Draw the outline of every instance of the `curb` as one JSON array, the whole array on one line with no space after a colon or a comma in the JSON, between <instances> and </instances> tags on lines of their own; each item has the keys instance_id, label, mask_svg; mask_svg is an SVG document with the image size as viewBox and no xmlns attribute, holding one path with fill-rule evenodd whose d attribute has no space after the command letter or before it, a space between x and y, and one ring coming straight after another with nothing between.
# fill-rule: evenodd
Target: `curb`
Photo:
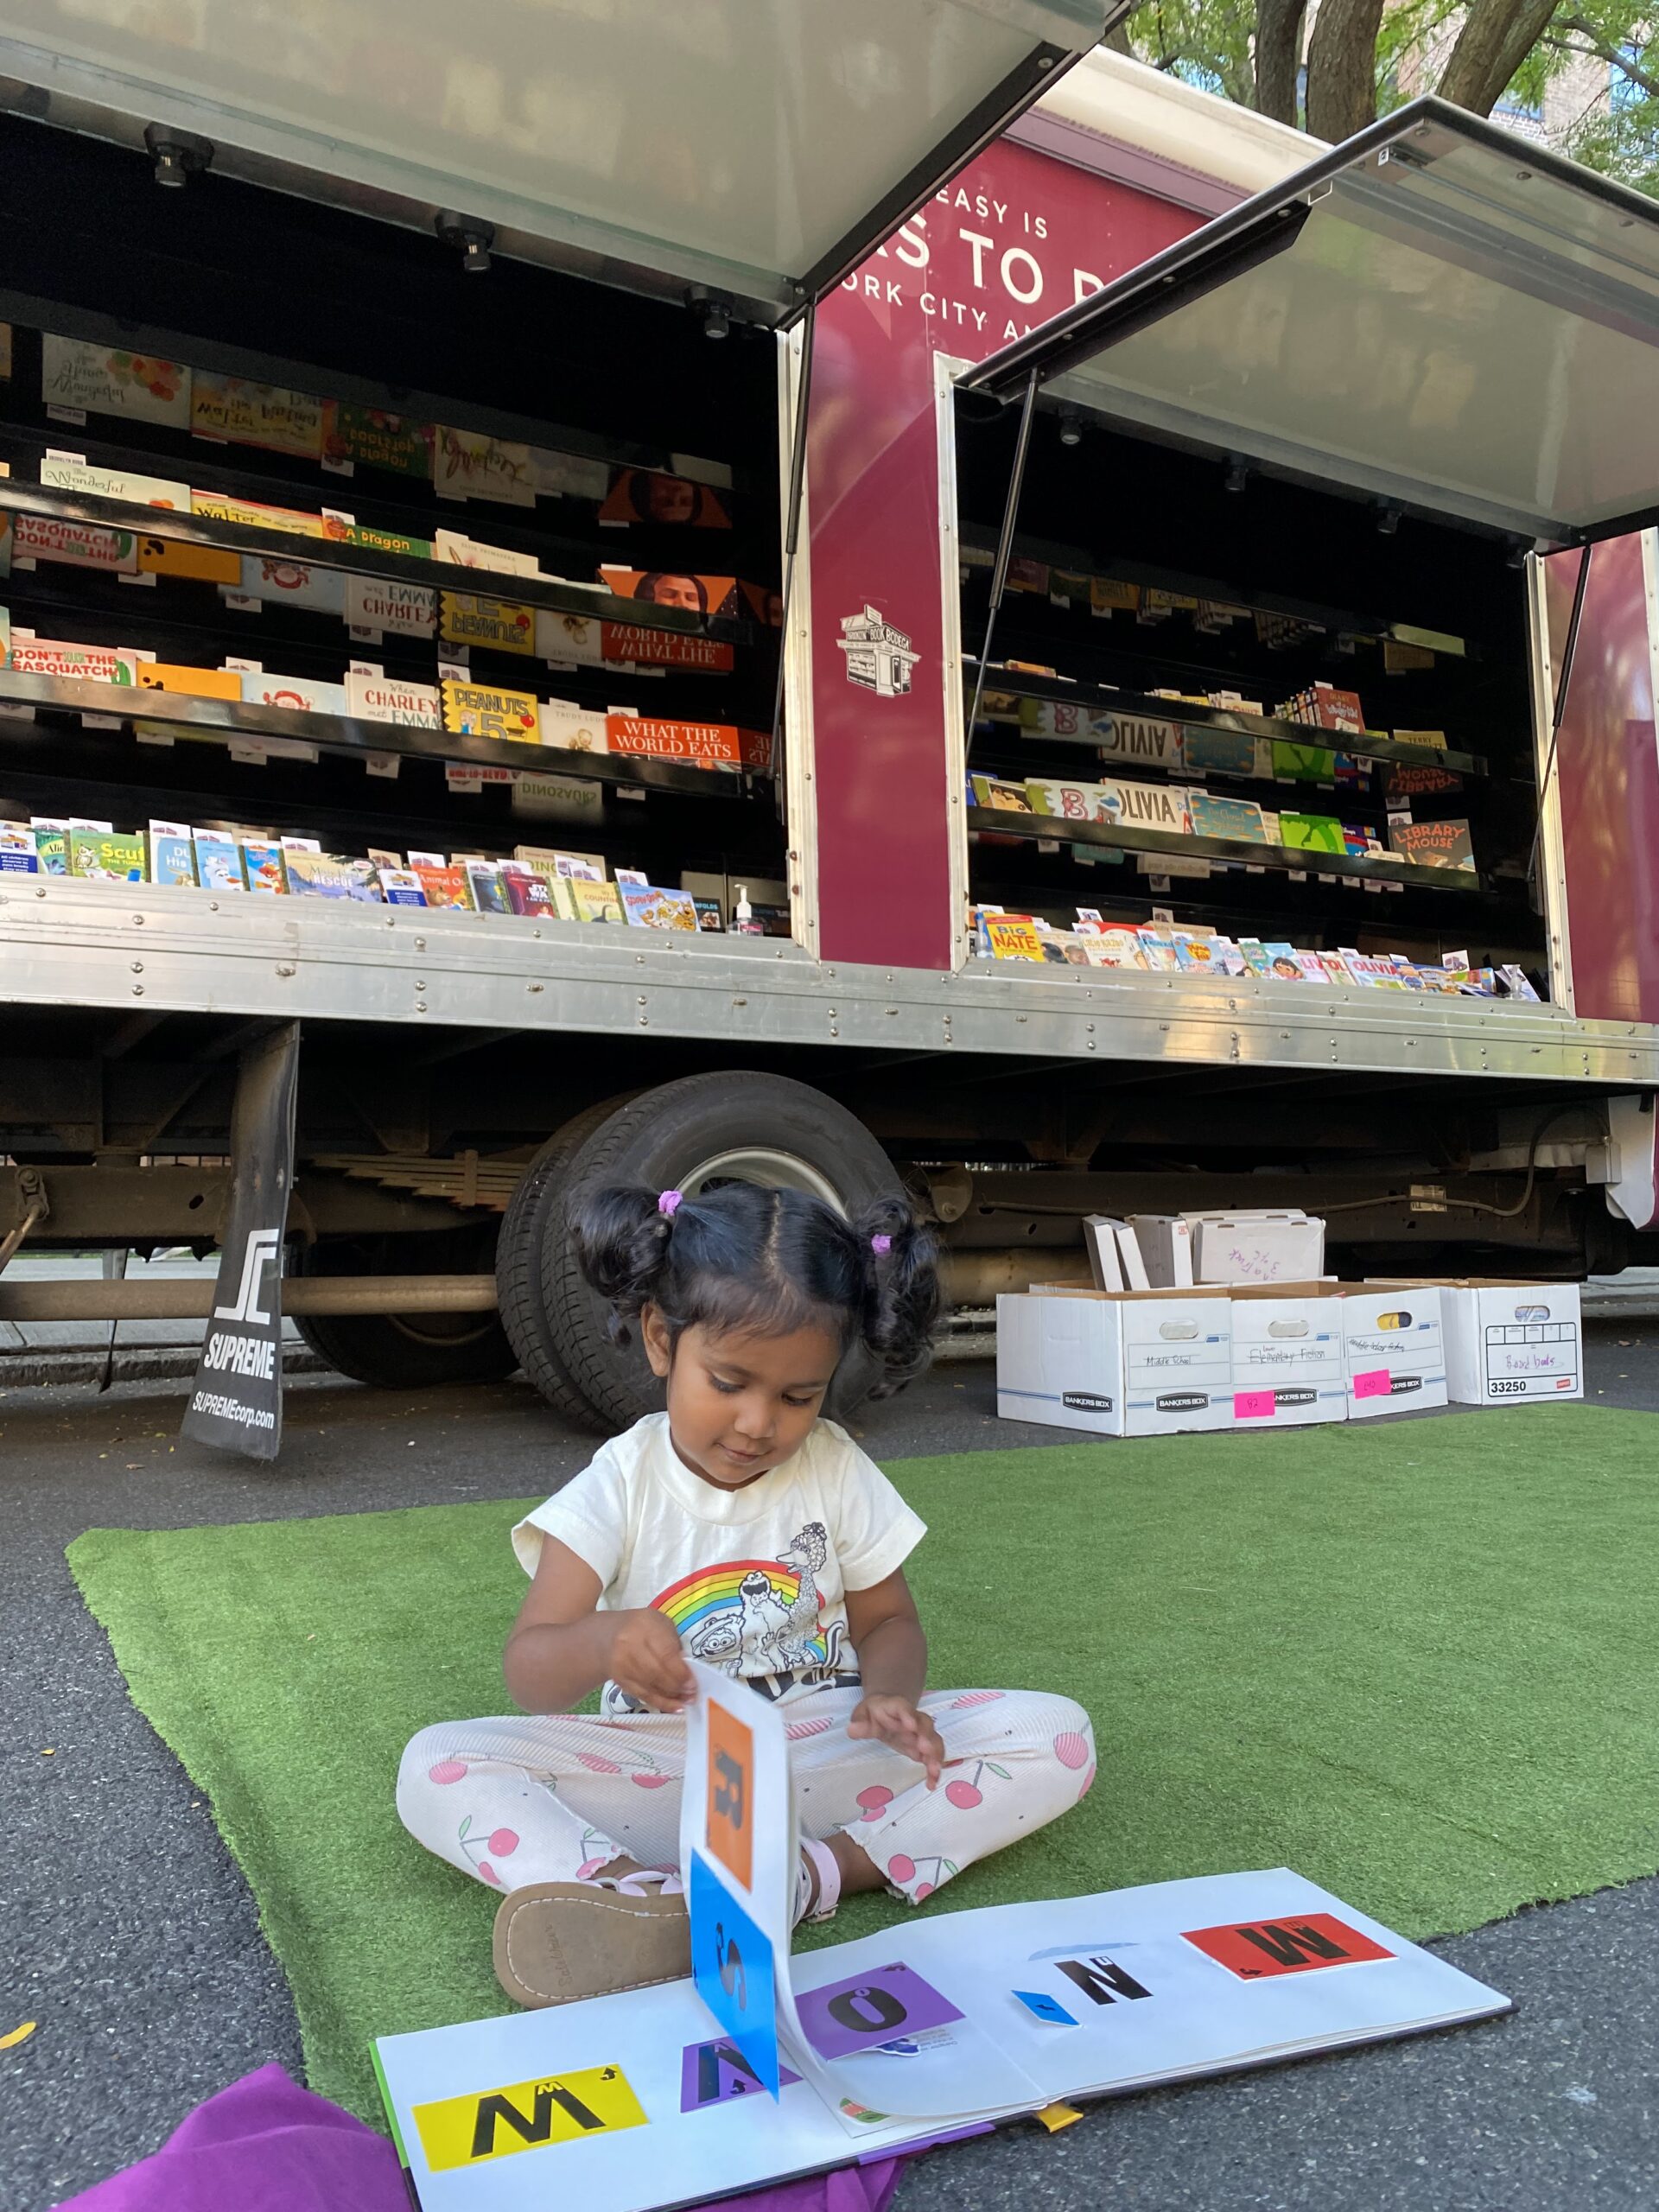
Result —
<instances>
[{"instance_id":1,"label":"curb","mask_svg":"<svg viewBox=\"0 0 1659 2212\"><path fill-rule=\"evenodd\" d=\"M101 1351L75 1351L55 1353L26 1351L0 1356L0 1389L99 1383L104 1374L105 1355ZM194 1348L118 1349L111 1376L111 1386L138 1382L191 1380L196 1372L200 1352ZM306 1346L286 1346L283 1365L285 1377L329 1371L325 1362Z\"/></svg>"}]
</instances>

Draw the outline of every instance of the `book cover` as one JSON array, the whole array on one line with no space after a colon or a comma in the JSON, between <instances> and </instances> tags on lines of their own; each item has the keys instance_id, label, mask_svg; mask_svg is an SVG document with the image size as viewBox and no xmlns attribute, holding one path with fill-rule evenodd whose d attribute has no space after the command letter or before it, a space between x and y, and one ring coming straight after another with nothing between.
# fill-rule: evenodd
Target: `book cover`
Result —
<instances>
[{"instance_id":1,"label":"book cover","mask_svg":"<svg viewBox=\"0 0 1659 2212\"><path fill-rule=\"evenodd\" d=\"M1238 941L1238 948L1249 972L1264 977L1271 973L1272 961L1267 950L1261 942L1250 937L1243 937Z\"/></svg>"},{"instance_id":2,"label":"book cover","mask_svg":"<svg viewBox=\"0 0 1659 2212\"><path fill-rule=\"evenodd\" d=\"M694 905L696 909L699 930L707 933L723 933L725 926L721 906L718 899L694 896Z\"/></svg>"},{"instance_id":3,"label":"book cover","mask_svg":"<svg viewBox=\"0 0 1659 2212\"><path fill-rule=\"evenodd\" d=\"M457 864L425 862L410 855L411 871L420 882L428 906L457 908L474 911L475 904L466 869Z\"/></svg>"},{"instance_id":4,"label":"book cover","mask_svg":"<svg viewBox=\"0 0 1659 2212\"><path fill-rule=\"evenodd\" d=\"M1101 759L1174 769L1188 764L1187 734L1178 722L1145 715L1117 712L1093 713L1087 716L1088 734L1095 741ZM1062 706L1057 710L1062 714L1073 711Z\"/></svg>"},{"instance_id":5,"label":"book cover","mask_svg":"<svg viewBox=\"0 0 1659 2212\"><path fill-rule=\"evenodd\" d=\"M137 542L138 572L179 580L207 582L234 590L238 589L242 573L242 556L234 551L192 544L143 533Z\"/></svg>"},{"instance_id":6,"label":"book cover","mask_svg":"<svg viewBox=\"0 0 1659 2212\"><path fill-rule=\"evenodd\" d=\"M535 610L508 601L444 590L439 595L439 634L446 642L530 658L535 652Z\"/></svg>"},{"instance_id":7,"label":"book cover","mask_svg":"<svg viewBox=\"0 0 1659 2212\"><path fill-rule=\"evenodd\" d=\"M64 819L47 817L30 817L30 825L34 834L39 873L57 875L67 875L69 871L68 853L68 823Z\"/></svg>"},{"instance_id":8,"label":"book cover","mask_svg":"<svg viewBox=\"0 0 1659 2212\"><path fill-rule=\"evenodd\" d=\"M1477 871L1468 819L1459 818L1432 822L1390 821L1388 841L1394 853L1414 866L1436 868L1473 874Z\"/></svg>"},{"instance_id":9,"label":"book cover","mask_svg":"<svg viewBox=\"0 0 1659 2212\"><path fill-rule=\"evenodd\" d=\"M1023 785L1027 804L1024 810L1058 821L1096 822L1108 818L1103 795L1103 785L1065 779L1028 778Z\"/></svg>"},{"instance_id":10,"label":"book cover","mask_svg":"<svg viewBox=\"0 0 1659 2212\"><path fill-rule=\"evenodd\" d=\"M1185 727L1183 742L1185 763L1189 773L1217 773L1247 779L1268 773L1270 763L1261 759L1268 742L1255 737L1224 729L1191 725Z\"/></svg>"},{"instance_id":11,"label":"book cover","mask_svg":"<svg viewBox=\"0 0 1659 2212\"><path fill-rule=\"evenodd\" d=\"M637 468L618 469L599 511L599 520L607 523L652 522L700 528L731 529L731 517L721 495L712 486L669 474Z\"/></svg>"},{"instance_id":12,"label":"book cover","mask_svg":"<svg viewBox=\"0 0 1659 2212\"><path fill-rule=\"evenodd\" d=\"M1263 972L1273 979L1302 982L1306 977L1294 948L1285 942L1268 942L1262 949L1266 957L1268 965Z\"/></svg>"},{"instance_id":13,"label":"book cover","mask_svg":"<svg viewBox=\"0 0 1659 2212\"><path fill-rule=\"evenodd\" d=\"M502 875L502 864L496 861L472 859L462 862L472 890L474 906L480 912L504 913L509 911Z\"/></svg>"},{"instance_id":14,"label":"book cover","mask_svg":"<svg viewBox=\"0 0 1659 2212\"><path fill-rule=\"evenodd\" d=\"M619 925L627 921L618 885L609 882L595 882L582 879L571 880L569 886L577 918L584 922ZM718 903L700 899L693 899L700 929L721 928ZM705 918L705 909L712 904L715 918L711 922Z\"/></svg>"},{"instance_id":15,"label":"book cover","mask_svg":"<svg viewBox=\"0 0 1659 2212\"><path fill-rule=\"evenodd\" d=\"M241 702L244 679L241 671L193 667L154 661L138 661L135 669L137 688L171 694Z\"/></svg>"},{"instance_id":16,"label":"book cover","mask_svg":"<svg viewBox=\"0 0 1659 2212\"><path fill-rule=\"evenodd\" d=\"M354 670L347 673L346 683L349 712L352 718L435 729L442 728L442 698L437 686L393 679Z\"/></svg>"},{"instance_id":17,"label":"book cover","mask_svg":"<svg viewBox=\"0 0 1659 2212\"><path fill-rule=\"evenodd\" d=\"M198 368L192 372L190 427L196 433L292 456L318 461L323 452L324 402L308 394Z\"/></svg>"},{"instance_id":18,"label":"book cover","mask_svg":"<svg viewBox=\"0 0 1659 2212\"><path fill-rule=\"evenodd\" d=\"M539 741L545 747L579 752L604 753L608 749L605 714L582 708L572 701L541 701L538 710Z\"/></svg>"},{"instance_id":19,"label":"book cover","mask_svg":"<svg viewBox=\"0 0 1659 2212\"><path fill-rule=\"evenodd\" d=\"M1147 962L1137 932L1133 927L1115 925L1102 927L1083 937L1089 964L1103 968L1145 970Z\"/></svg>"},{"instance_id":20,"label":"book cover","mask_svg":"<svg viewBox=\"0 0 1659 2212\"><path fill-rule=\"evenodd\" d=\"M264 503L236 499L193 488L191 502L192 513L207 518L235 523L304 537L321 538L328 534L322 514Z\"/></svg>"},{"instance_id":21,"label":"book cover","mask_svg":"<svg viewBox=\"0 0 1659 2212\"><path fill-rule=\"evenodd\" d=\"M346 581L341 572L302 562L264 555L241 556L238 588L241 595L272 604L338 616L343 613Z\"/></svg>"},{"instance_id":22,"label":"book cover","mask_svg":"<svg viewBox=\"0 0 1659 2212\"><path fill-rule=\"evenodd\" d=\"M991 810L1027 814L1036 811L1027 785L976 772L969 779L974 805Z\"/></svg>"},{"instance_id":23,"label":"book cover","mask_svg":"<svg viewBox=\"0 0 1659 2212\"><path fill-rule=\"evenodd\" d=\"M250 672L244 674L243 703L264 705L288 711L323 714L344 717L347 710L347 696L343 683L314 682L307 678Z\"/></svg>"},{"instance_id":24,"label":"book cover","mask_svg":"<svg viewBox=\"0 0 1659 2212\"><path fill-rule=\"evenodd\" d=\"M325 536L334 542L357 546L369 550L428 561L436 557L434 540L371 525L342 523L331 517L325 518Z\"/></svg>"},{"instance_id":25,"label":"book cover","mask_svg":"<svg viewBox=\"0 0 1659 2212\"><path fill-rule=\"evenodd\" d=\"M533 509L537 496L527 444L497 439L482 433L435 425L432 429L430 470L433 486L439 497L461 500L478 499Z\"/></svg>"},{"instance_id":26,"label":"book cover","mask_svg":"<svg viewBox=\"0 0 1659 2212\"><path fill-rule=\"evenodd\" d=\"M561 878L603 883L606 879L606 864L602 855L521 844L514 849L513 858L544 867Z\"/></svg>"},{"instance_id":27,"label":"book cover","mask_svg":"<svg viewBox=\"0 0 1659 2212\"><path fill-rule=\"evenodd\" d=\"M13 632L6 664L15 672L80 681L103 682L122 686L133 686L136 682L137 653L130 650L86 645L23 637Z\"/></svg>"},{"instance_id":28,"label":"book cover","mask_svg":"<svg viewBox=\"0 0 1659 2212\"><path fill-rule=\"evenodd\" d=\"M113 575L135 575L138 568L137 537L130 531L57 517L18 513L12 519L12 556L14 563L33 561L81 568Z\"/></svg>"},{"instance_id":29,"label":"book cover","mask_svg":"<svg viewBox=\"0 0 1659 2212\"><path fill-rule=\"evenodd\" d=\"M499 879L508 911L516 915L550 918L558 918L550 885L540 873L524 862L510 861L501 863Z\"/></svg>"},{"instance_id":30,"label":"book cover","mask_svg":"<svg viewBox=\"0 0 1659 2212\"><path fill-rule=\"evenodd\" d=\"M643 569L601 563L598 579L616 596L701 615L739 620L747 610L740 601L736 576L702 574L677 569Z\"/></svg>"},{"instance_id":31,"label":"book cover","mask_svg":"<svg viewBox=\"0 0 1659 2212\"><path fill-rule=\"evenodd\" d=\"M1385 772L1384 791L1390 799L1459 792L1465 788L1462 774L1431 764L1389 760L1384 763Z\"/></svg>"},{"instance_id":32,"label":"book cover","mask_svg":"<svg viewBox=\"0 0 1659 2212\"><path fill-rule=\"evenodd\" d=\"M325 402L322 436L322 458L332 464L371 467L391 474L429 480L432 467L429 426L404 416L344 401Z\"/></svg>"},{"instance_id":33,"label":"book cover","mask_svg":"<svg viewBox=\"0 0 1659 2212\"><path fill-rule=\"evenodd\" d=\"M1321 954L1317 951L1297 949L1294 956L1297 966L1303 979L1316 983L1324 983L1331 980Z\"/></svg>"},{"instance_id":34,"label":"book cover","mask_svg":"<svg viewBox=\"0 0 1659 2212\"><path fill-rule=\"evenodd\" d=\"M1373 857L1386 853L1386 849L1370 824L1344 823L1341 825L1345 852L1351 857Z\"/></svg>"},{"instance_id":35,"label":"book cover","mask_svg":"<svg viewBox=\"0 0 1659 2212\"><path fill-rule=\"evenodd\" d=\"M637 926L696 932L698 925L694 899L689 893L657 887L625 884L618 887L628 924Z\"/></svg>"},{"instance_id":36,"label":"book cover","mask_svg":"<svg viewBox=\"0 0 1659 2212\"><path fill-rule=\"evenodd\" d=\"M41 399L48 410L116 416L185 429L189 427L192 377L189 367L148 353L42 334Z\"/></svg>"},{"instance_id":37,"label":"book cover","mask_svg":"<svg viewBox=\"0 0 1659 2212\"><path fill-rule=\"evenodd\" d=\"M377 866L377 874L384 898L388 905L425 907L428 903L419 875L415 870L397 866L382 864Z\"/></svg>"},{"instance_id":38,"label":"book cover","mask_svg":"<svg viewBox=\"0 0 1659 2212\"><path fill-rule=\"evenodd\" d=\"M194 833L197 879L202 889L241 892L246 888L240 849L235 838L228 834L198 829Z\"/></svg>"},{"instance_id":39,"label":"book cover","mask_svg":"<svg viewBox=\"0 0 1659 2212\"><path fill-rule=\"evenodd\" d=\"M1249 972L1249 964L1239 945L1225 937L1217 937L1214 941L1215 964L1221 973L1230 977L1241 976Z\"/></svg>"},{"instance_id":40,"label":"book cover","mask_svg":"<svg viewBox=\"0 0 1659 2212\"><path fill-rule=\"evenodd\" d=\"M1193 790L1187 795L1191 829L1195 836L1227 838L1255 843L1266 843L1267 840L1261 807L1255 803Z\"/></svg>"},{"instance_id":41,"label":"book cover","mask_svg":"<svg viewBox=\"0 0 1659 2212\"><path fill-rule=\"evenodd\" d=\"M283 851L289 891L295 896L314 896L329 899L378 903L380 897L378 872L368 861L287 849Z\"/></svg>"},{"instance_id":42,"label":"book cover","mask_svg":"<svg viewBox=\"0 0 1659 2212\"><path fill-rule=\"evenodd\" d=\"M1281 810L1279 816L1279 844L1291 849L1339 854L1348 850L1342 823L1335 817Z\"/></svg>"},{"instance_id":43,"label":"book cover","mask_svg":"<svg viewBox=\"0 0 1659 2212\"><path fill-rule=\"evenodd\" d=\"M1327 747L1276 738L1271 741L1271 772L1278 780L1301 781L1330 785L1334 783L1336 769L1335 753Z\"/></svg>"},{"instance_id":44,"label":"book cover","mask_svg":"<svg viewBox=\"0 0 1659 2212\"><path fill-rule=\"evenodd\" d=\"M1187 791L1178 786L1155 786L1123 781L1105 781L1098 787L1102 794L1100 818L1123 825L1146 827L1173 834L1185 834L1190 827Z\"/></svg>"},{"instance_id":45,"label":"book cover","mask_svg":"<svg viewBox=\"0 0 1659 2212\"><path fill-rule=\"evenodd\" d=\"M183 884L194 887L197 882L195 851L192 830L188 824L151 820L149 824L150 881L158 884Z\"/></svg>"},{"instance_id":46,"label":"book cover","mask_svg":"<svg viewBox=\"0 0 1659 2212\"><path fill-rule=\"evenodd\" d=\"M1031 917L988 912L982 917L983 933L991 956L996 959L1044 962L1042 935Z\"/></svg>"},{"instance_id":47,"label":"book cover","mask_svg":"<svg viewBox=\"0 0 1659 2212\"><path fill-rule=\"evenodd\" d=\"M0 822L0 873L40 873L40 863L34 828L29 822Z\"/></svg>"},{"instance_id":48,"label":"book cover","mask_svg":"<svg viewBox=\"0 0 1659 2212\"><path fill-rule=\"evenodd\" d=\"M1143 925L1137 932L1147 969L1156 972L1176 972L1184 965L1175 940L1170 931Z\"/></svg>"},{"instance_id":49,"label":"book cover","mask_svg":"<svg viewBox=\"0 0 1659 2212\"><path fill-rule=\"evenodd\" d=\"M501 574L536 577L541 573L535 556L474 540L461 533L441 529L435 531L433 543L433 556L436 561Z\"/></svg>"},{"instance_id":50,"label":"book cover","mask_svg":"<svg viewBox=\"0 0 1659 2212\"><path fill-rule=\"evenodd\" d=\"M71 825L68 834L69 873L74 876L91 880L140 882L147 880L145 839L140 835L114 832L107 829L90 830Z\"/></svg>"},{"instance_id":51,"label":"book cover","mask_svg":"<svg viewBox=\"0 0 1659 2212\"><path fill-rule=\"evenodd\" d=\"M508 740L534 744L539 741L538 704L533 694L446 679L442 685L444 728L452 734L470 734L500 741Z\"/></svg>"},{"instance_id":52,"label":"book cover","mask_svg":"<svg viewBox=\"0 0 1659 2212\"><path fill-rule=\"evenodd\" d=\"M289 889L283 849L278 841L264 838L245 838L241 840L245 881L250 893L268 895L285 895Z\"/></svg>"},{"instance_id":53,"label":"book cover","mask_svg":"<svg viewBox=\"0 0 1659 2212\"><path fill-rule=\"evenodd\" d=\"M373 634L429 638L437 626L438 594L435 588L405 582L347 575L343 578L343 617L349 627Z\"/></svg>"},{"instance_id":54,"label":"book cover","mask_svg":"<svg viewBox=\"0 0 1659 2212\"><path fill-rule=\"evenodd\" d=\"M771 766L771 732L753 730L733 725L673 721L626 714L607 715L607 749L613 753L767 772Z\"/></svg>"},{"instance_id":55,"label":"book cover","mask_svg":"<svg viewBox=\"0 0 1659 2212\"><path fill-rule=\"evenodd\" d=\"M710 673L730 672L736 664L733 645L696 634L653 630L642 625L602 620L597 625L600 662L616 665L688 670ZM585 649L582 653L572 652L562 657L575 659L588 658ZM591 643L591 623L584 639Z\"/></svg>"}]
</instances>

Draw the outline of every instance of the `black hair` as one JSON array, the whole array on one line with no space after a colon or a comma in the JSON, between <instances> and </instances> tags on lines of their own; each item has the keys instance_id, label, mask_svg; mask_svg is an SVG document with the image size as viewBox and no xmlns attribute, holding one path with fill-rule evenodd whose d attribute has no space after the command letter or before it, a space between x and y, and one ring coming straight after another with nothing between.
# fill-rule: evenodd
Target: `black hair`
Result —
<instances>
[{"instance_id":1,"label":"black hair","mask_svg":"<svg viewBox=\"0 0 1659 2212\"><path fill-rule=\"evenodd\" d=\"M733 1183L662 1210L659 1193L640 1187L611 1187L593 1194L579 1210L575 1246L585 1280L612 1305L613 1340L627 1344L632 1324L648 1303L660 1313L671 1341L694 1325L716 1332L752 1331L776 1337L815 1325L838 1338L843 1353L861 1344L881 1371L871 1396L888 1395L926 1366L939 1300L935 1242L899 1196L878 1200L850 1221L825 1203L799 1192Z\"/></svg>"}]
</instances>

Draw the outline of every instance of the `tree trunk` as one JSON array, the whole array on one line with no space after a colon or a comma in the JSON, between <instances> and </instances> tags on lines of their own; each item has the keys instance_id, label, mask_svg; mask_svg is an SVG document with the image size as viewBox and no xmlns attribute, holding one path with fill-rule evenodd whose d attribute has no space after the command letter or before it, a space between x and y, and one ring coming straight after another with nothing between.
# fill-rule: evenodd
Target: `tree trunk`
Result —
<instances>
[{"instance_id":1,"label":"tree trunk","mask_svg":"<svg viewBox=\"0 0 1659 2212\"><path fill-rule=\"evenodd\" d=\"M1261 113L1293 126L1297 123L1297 84L1305 0L1258 0L1255 39L1255 105Z\"/></svg>"},{"instance_id":2,"label":"tree trunk","mask_svg":"<svg viewBox=\"0 0 1659 2212\"><path fill-rule=\"evenodd\" d=\"M1477 114L1488 115L1554 15L1557 0L1473 0L1438 86L1440 96Z\"/></svg>"},{"instance_id":3,"label":"tree trunk","mask_svg":"<svg viewBox=\"0 0 1659 2212\"><path fill-rule=\"evenodd\" d=\"M1313 135L1333 142L1345 139L1376 118L1376 47L1384 0L1322 0L1309 41L1307 61L1306 128Z\"/></svg>"}]
</instances>

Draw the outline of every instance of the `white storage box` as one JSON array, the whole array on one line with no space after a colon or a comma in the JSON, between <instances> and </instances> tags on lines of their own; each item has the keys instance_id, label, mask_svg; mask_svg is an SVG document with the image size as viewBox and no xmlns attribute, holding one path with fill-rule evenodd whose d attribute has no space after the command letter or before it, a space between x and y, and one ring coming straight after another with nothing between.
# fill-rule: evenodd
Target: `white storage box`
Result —
<instances>
[{"instance_id":1,"label":"white storage box","mask_svg":"<svg viewBox=\"0 0 1659 2212\"><path fill-rule=\"evenodd\" d=\"M1348 1393L1344 1360L1342 1306L1334 1282L1268 1288L1236 1287L1232 1293L1234 1419L1240 1428L1281 1428L1343 1421L1347 1417Z\"/></svg>"},{"instance_id":2,"label":"white storage box","mask_svg":"<svg viewBox=\"0 0 1659 2212\"><path fill-rule=\"evenodd\" d=\"M1077 1428L1098 1434L1140 1436L1232 1427L1231 1302L1224 1290L1118 1294L1044 1290L998 1297L998 1412L1001 1417Z\"/></svg>"},{"instance_id":3,"label":"white storage box","mask_svg":"<svg viewBox=\"0 0 1659 2212\"><path fill-rule=\"evenodd\" d=\"M1478 1281L1448 1286L1442 1290L1448 1395L1458 1402L1484 1404L1583 1397L1580 1289L1578 1285L1506 1283Z\"/></svg>"},{"instance_id":4,"label":"white storage box","mask_svg":"<svg viewBox=\"0 0 1659 2212\"><path fill-rule=\"evenodd\" d=\"M1192 1230L1192 1273L1196 1283L1235 1284L1306 1283L1321 1278L1324 1262L1325 1222L1296 1210L1273 1211L1257 1210L1188 1214Z\"/></svg>"},{"instance_id":5,"label":"white storage box","mask_svg":"<svg viewBox=\"0 0 1659 2212\"><path fill-rule=\"evenodd\" d=\"M1371 1285L1344 1287L1341 1300L1349 1419L1362 1419L1393 1412L1446 1406L1447 1391L1441 1286L1403 1282L1383 1289Z\"/></svg>"}]
</instances>

